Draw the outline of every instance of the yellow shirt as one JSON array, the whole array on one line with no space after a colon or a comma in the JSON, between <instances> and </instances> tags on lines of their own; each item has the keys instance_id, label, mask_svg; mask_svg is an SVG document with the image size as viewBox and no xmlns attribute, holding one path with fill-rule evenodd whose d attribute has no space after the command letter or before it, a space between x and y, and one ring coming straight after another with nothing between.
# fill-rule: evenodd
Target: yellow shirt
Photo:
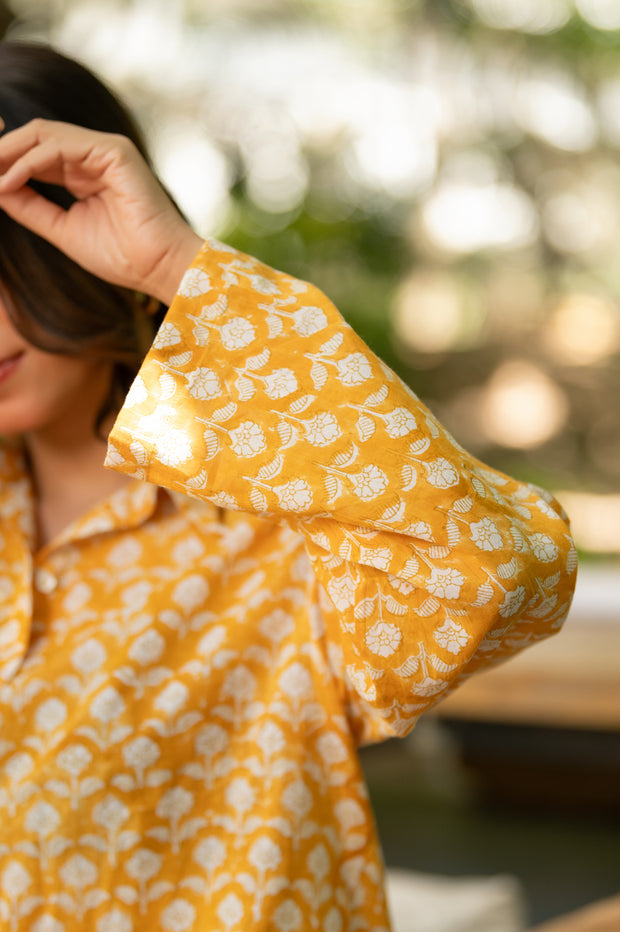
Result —
<instances>
[{"instance_id":1,"label":"yellow shirt","mask_svg":"<svg viewBox=\"0 0 620 932\"><path fill-rule=\"evenodd\" d=\"M423 710L470 673L556 630L566 614L574 583L575 553L560 509L549 496L482 466L459 447L417 399L363 344L320 292L215 242L208 242L186 275L110 437L107 463L136 479L34 554L33 508L28 477L16 452L0 449L0 707L1 719L0 928L11 932L254 931L387 930L378 844L355 751L356 744L407 733Z\"/></svg>"}]
</instances>

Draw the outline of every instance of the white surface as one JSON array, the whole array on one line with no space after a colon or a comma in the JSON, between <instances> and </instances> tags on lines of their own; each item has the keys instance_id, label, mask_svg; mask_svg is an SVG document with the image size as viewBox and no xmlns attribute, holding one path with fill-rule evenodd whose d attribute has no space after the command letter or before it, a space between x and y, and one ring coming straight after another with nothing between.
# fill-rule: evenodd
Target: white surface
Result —
<instances>
[{"instance_id":1,"label":"white surface","mask_svg":"<svg viewBox=\"0 0 620 932\"><path fill-rule=\"evenodd\" d=\"M620 623L620 564L606 564L599 566L592 566L582 565L578 570L576 590L569 618L570 622L594 620L607 620Z\"/></svg>"},{"instance_id":2,"label":"white surface","mask_svg":"<svg viewBox=\"0 0 620 932\"><path fill-rule=\"evenodd\" d=\"M525 910L522 890L516 878L503 875L488 877L449 877L398 870L387 870L387 888L394 932L522 932L525 928Z\"/></svg>"}]
</instances>

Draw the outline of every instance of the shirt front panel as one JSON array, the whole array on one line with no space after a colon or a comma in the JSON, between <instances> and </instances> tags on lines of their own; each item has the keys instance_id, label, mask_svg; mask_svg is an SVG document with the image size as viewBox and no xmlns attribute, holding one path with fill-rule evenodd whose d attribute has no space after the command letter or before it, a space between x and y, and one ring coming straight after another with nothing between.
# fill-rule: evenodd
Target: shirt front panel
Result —
<instances>
[{"instance_id":1,"label":"shirt front panel","mask_svg":"<svg viewBox=\"0 0 620 932\"><path fill-rule=\"evenodd\" d=\"M362 927L384 927L381 870L372 823L340 697L327 660L316 582L298 535L284 525L242 514L220 513L198 502L178 509L166 497L140 525L97 533L102 514L89 517L92 535L78 533L38 555L34 561L33 614L28 651L20 669L0 690L2 781L0 788L0 928L72 932L87 923L97 929L269 929L299 921L301 928L354 928L356 915Z\"/></svg>"}]
</instances>

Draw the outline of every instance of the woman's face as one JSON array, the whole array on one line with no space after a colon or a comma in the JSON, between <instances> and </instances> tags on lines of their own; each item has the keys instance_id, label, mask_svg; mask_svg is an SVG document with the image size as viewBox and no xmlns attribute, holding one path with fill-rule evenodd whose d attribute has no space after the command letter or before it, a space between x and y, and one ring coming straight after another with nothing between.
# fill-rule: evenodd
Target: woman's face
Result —
<instances>
[{"instance_id":1,"label":"woman's face","mask_svg":"<svg viewBox=\"0 0 620 932\"><path fill-rule=\"evenodd\" d=\"M73 427L80 431L87 427L93 432L96 414L107 392L111 374L110 365L76 357L45 352L29 344L17 331L0 300L0 435L8 436L38 434L59 431L63 435Z\"/></svg>"}]
</instances>

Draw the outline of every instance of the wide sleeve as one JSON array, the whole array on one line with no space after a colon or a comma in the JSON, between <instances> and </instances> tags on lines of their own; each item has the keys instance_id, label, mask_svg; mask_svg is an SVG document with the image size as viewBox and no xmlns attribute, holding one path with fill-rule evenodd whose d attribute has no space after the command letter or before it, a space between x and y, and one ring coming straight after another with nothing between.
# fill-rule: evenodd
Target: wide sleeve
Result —
<instances>
[{"instance_id":1,"label":"wide sleeve","mask_svg":"<svg viewBox=\"0 0 620 932\"><path fill-rule=\"evenodd\" d=\"M324 612L336 617L331 646L341 659L343 681L360 720L361 740L407 732L421 711L478 668L502 658L558 629L567 613L575 581L576 556L562 509L547 493L487 468L462 449L411 391L367 347L317 288L275 271L219 242L208 241L186 274L110 436L107 463L110 467L218 504L288 522L303 535L324 595Z\"/></svg>"}]
</instances>

